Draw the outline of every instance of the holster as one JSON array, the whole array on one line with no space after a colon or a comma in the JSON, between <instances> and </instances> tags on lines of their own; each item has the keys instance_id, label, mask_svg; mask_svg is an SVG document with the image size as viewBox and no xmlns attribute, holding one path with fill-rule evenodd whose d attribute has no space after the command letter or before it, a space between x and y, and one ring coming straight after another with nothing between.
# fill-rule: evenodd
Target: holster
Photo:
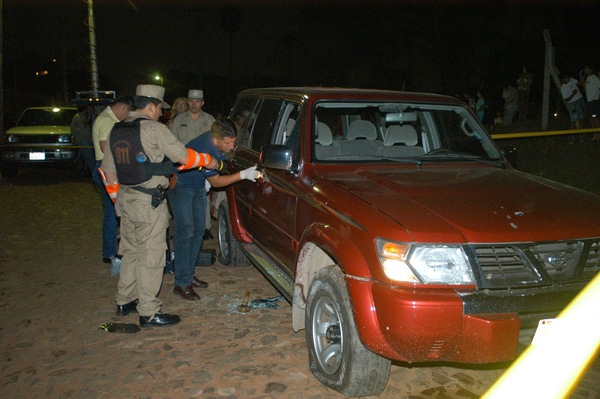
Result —
<instances>
[{"instance_id":1,"label":"holster","mask_svg":"<svg viewBox=\"0 0 600 399\"><path fill-rule=\"evenodd\" d=\"M151 208L154 209L162 203L166 197L166 193L167 189L163 188L162 185L157 185L159 186L155 188L131 187L131 188L143 193L151 195Z\"/></svg>"}]
</instances>

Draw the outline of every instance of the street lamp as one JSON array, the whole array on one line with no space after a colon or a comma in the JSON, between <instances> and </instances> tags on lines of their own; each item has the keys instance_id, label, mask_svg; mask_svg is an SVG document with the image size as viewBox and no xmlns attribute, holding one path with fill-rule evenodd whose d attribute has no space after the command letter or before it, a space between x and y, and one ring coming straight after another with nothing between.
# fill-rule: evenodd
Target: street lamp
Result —
<instances>
[{"instance_id":1,"label":"street lamp","mask_svg":"<svg viewBox=\"0 0 600 399\"><path fill-rule=\"evenodd\" d=\"M160 82L160 86L163 86L163 77L158 74L154 76L154 78L157 83Z\"/></svg>"}]
</instances>

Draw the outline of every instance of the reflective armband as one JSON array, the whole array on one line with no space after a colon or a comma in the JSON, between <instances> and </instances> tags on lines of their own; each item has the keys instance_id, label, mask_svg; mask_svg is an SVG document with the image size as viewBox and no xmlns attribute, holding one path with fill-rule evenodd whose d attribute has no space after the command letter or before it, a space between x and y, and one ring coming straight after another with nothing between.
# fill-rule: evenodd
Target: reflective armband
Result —
<instances>
[{"instance_id":1,"label":"reflective armband","mask_svg":"<svg viewBox=\"0 0 600 399\"><path fill-rule=\"evenodd\" d=\"M119 189L120 186L117 180L114 183L110 184L108 183L104 174L101 168L97 168L104 184L106 191L113 203L117 202L116 201L116 199Z\"/></svg>"},{"instance_id":2,"label":"reflective armband","mask_svg":"<svg viewBox=\"0 0 600 399\"><path fill-rule=\"evenodd\" d=\"M212 159L211 155L206 153L200 153L193 150L187 147L187 163L184 165L180 165L176 170L185 170L201 166L205 166L209 165Z\"/></svg>"}]
</instances>

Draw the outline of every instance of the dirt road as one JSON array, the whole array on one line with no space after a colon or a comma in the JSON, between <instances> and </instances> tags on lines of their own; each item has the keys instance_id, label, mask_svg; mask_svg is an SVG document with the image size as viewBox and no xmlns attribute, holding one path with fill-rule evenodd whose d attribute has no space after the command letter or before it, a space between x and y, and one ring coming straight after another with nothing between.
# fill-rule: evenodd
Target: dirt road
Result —
<instances>
[{"instance_id":1,"label":"dirt road","mask_svg":"<svg viewBox=\"0 0 600 399\"><path fill-rule=\"evenodd\" d=\"M0 180L0 192L2 233L0 237L0 351L2 356L0 398L281 398L298 399L339 398L343 396L321 385L309 372L303 331L295 334L291 329L290 306L284 300L277 309L254 309L249 314L236 311L247 289L251 291L251 300L279 295L254 267L227 268L219 264L197 268L197 275L210 283L209 289L199 290L202 299L195 303L184 301L172 293L173 277L165 274L161 295L165 312L180 314L183 321L174 327L145 329L135 334L110 333L97 328L105 322L137 322L137 315L133 314L120 318L115 317L114 295L118 279L110 276L108 265L102 263L100 247L101 207L98 190L85 178L77 177L72 170L42 169L24 169L13 181ZM478 398L500 376L506 366L476 367L451 365L417 366L393 365L389 382L381 398ZM597 360L574 393L573 398L600 398L600 365ZM206 243L208 247L216 247L213 240Z\"/></svg>"}]
</instances>

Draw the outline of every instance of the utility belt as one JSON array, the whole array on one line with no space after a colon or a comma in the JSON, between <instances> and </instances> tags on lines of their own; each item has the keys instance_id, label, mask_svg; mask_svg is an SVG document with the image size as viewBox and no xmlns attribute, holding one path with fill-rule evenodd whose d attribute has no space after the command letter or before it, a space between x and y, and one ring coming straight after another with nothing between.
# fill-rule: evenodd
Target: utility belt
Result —
<instances>
[{"instance_id":1,"label":"utility belt","mask_svg":"<svg viewBox=\"0 0 600 399\"><path fill-rule=\"evenodd\" d=\"M154 209L160 205L165 199L167 190L171 189L174 187L177 180L177 175L173 174L169 180L169 184L166 188L159 184L156 188L147 188L135 186L130 186L129 188L146 194L151 195L151 208Z\"/></svg>"}]
</instances>

